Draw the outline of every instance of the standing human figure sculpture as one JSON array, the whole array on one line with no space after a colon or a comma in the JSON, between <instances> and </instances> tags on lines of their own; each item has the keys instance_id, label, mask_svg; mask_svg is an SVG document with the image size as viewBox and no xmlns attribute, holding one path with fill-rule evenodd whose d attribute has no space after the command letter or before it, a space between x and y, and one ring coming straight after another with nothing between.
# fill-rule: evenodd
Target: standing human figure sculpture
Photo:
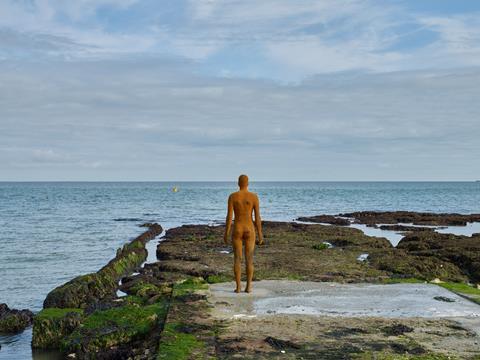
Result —
<instances>
[{"instance_id":1,"label":"standing human figure sculpture","mask_svg":"<svg viewBox=\"0 0 480 360\"><path fill-rule=\"evenodd\" d=\"M234 272L236 284L235 292L239 293L241 290L241 267L243 248L245 249L245 257L247 281L245 292L250 293L252 290L252 282L254 270L253 258L256 240L255 227L258 233L258 245L263 244L263 239L258 196L248 190L248 175L240 175L238 181L239 191L230 194L228 201L228 207L224 240L225 244L229 244L232 219L232 215L234 215L234 220L232 237L232 241L234 253ZM254 222L252 218L253 212L255 217Z\"/></svg>"}]
</instances>

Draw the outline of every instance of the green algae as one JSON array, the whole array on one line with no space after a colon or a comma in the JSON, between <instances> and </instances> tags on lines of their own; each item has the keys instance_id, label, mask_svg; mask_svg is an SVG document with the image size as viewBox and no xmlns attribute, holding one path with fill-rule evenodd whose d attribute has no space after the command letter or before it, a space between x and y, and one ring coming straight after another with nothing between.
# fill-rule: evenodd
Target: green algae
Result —
<instances>
[{"instance_id":1,"label":"green algae","mask_svg":"<svg viewBox=\"0 0 480 360\"><path fill-rule=\"evenodd\" d=\"M0 320L0 334L6 334L15 333L23 331L26 327L30 325L30 323L29 319L21 316L17 316L13 314L6 315L6 316Z\"/></svg>"},{"instance_id":2,"label":"green algae","mask_svg":"<svg viewBox=\"0 0 480 360\"><path fill-rule=\"evenodd\" d=\"M199 278L191 277L192 278L187 278L187 279L174 285L173 292L173 296L176 297L192 293L193 292L199 290L204 290L208 289L208 285L204 279L203 278Z\"/></svg>"},{"instance_id":3,"label":"green algae","mask_svg":"<svg viewBox=\"0 0 480 360\"><path fill-rule=\"evenodd\" d=\"M125 344L144 337L152 331L165 318L167 311L168 305L165 301L145 306L140 306L137 304L128 304L124 306L94 312L83 320L82 325L63 341L61 347L63 351L71 351L75 352L79 351L96 352L121 344Z\"/></svg>"},{"instance_id":4,"label":"green algae","mask_svg":"<svg viewBox=\"0 0 480 360\"><path fill-rule=\"evenodd\" d=\"M206 281L210 284L214 284L218 283L229 282L233 280L233 276L231 276L224 274L220 274L216 275L209 275L206 279Z\"/></svg>"},{"instance_id":5,"label":"green algae","mask_svg":"<svg viewBox=\"0 0 480 360\"><path fill-rule=\"evenodd\" d=\"M416 278L399 278L391 277L393 278L382 279L381 282L387 284L391 284L402 283L413 284L424 283L427 281Z\"/></svg>"},{"instance_id":6,"label":"green algae","mask_svg":"<svg viewBox=\"0 0 480 360\"><path fill-rule=\"evenodd\" d=\"M63 339L74 331L81 323L83 316L83 310L76 308L47 308L39 312L34 318L32 338L32 348L51 349L59 348Z\"/></svg>"},{"instance_id":7,"label":"green algae","mask_svg":"<svg viewBox=\"0 0 480 360\"><path fill-rule=\"evenodd\" d=\"M74 313L83 314L84 310L83 309L75 308L48 308L40 311L35 317L38 320L50 320L59 319L64 317L68 314L70 313Z\"/></svg>"},{"instance_id":8,"label":"green algae","mask_svg":"<svg viewBox=\"0 0 480 360\"><path fill-rule=\"evenodd\" d=\"M315 250L325 250L330 248L330 246L326 243L319 243L321 244L316 244L312 245L312 248Z\"/></svg>"},{"instance_id":9,"label":"green algae","mask_svg":"<svg viewBox=\"0 0 480 360\"><path fill-rule=\"evenodd\" d=\"M445 282L436 284L446 289L464 297L476 303L480 304L480 289L465 283Z\"/></svg>"},{"instance_id":10,"label":"green algae","mask_svg":"<svg viewBox=\"0 0 480 360\"><path fill-rule=\"evenodd\" d=\"M146 260L147 256L147 251L145 245L147 239L152 237L161 232L161 227L157 225L152 228L118 250L116 256L110 262L97 272L79 276L51 291L47 296L44 302L44 308L54 307L63 308L85 308L90 304L106 298L115 296L115 292L118 287L118 281L124 276L132 272Z\"/></svg>"},{"instance_id":11,"label":"green algae","mask_svg":"<svg viewBox=\"0 0 480 360\"><path fill-rule=\"evenodd\" d=\"M465 283L445 282L443 283L439 283L438 285L447 289L451 291L464 294L475 295L480 296L480 289L476 289L478 288L472 286Z\"/></svg>"},{"instance_id":12,"label":"green algae","mask_svg":"<svg viewBox=\"0 0 480 360\"><path fill-rule=\"evenodd\" d=\"M187 333L181 331L183 324L179 323L169 323L171 324L166 324L162 333L161 339L158 351L157 360L165 360L163 359L171 360L183 360L192 358L199 359L205 359L209 357L204 353L205 347L205 343L195 337L195 335Z\"/></svg>"}]
</instances>

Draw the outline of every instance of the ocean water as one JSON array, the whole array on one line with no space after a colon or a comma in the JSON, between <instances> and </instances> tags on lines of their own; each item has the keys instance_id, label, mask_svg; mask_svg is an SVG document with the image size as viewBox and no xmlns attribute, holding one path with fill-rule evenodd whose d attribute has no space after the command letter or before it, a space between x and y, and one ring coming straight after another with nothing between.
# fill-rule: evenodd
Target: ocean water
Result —
<instances>
[{"instance_id":1,"label":"ocean water","mask_svg":"<svg viewBox=\"0 0 480 360\"><path fill-rule=\"evenodd\" d=\"M202 223L214 224L225 221L227 195L236 190L236 182L150 182L125 182L111 183L77 182L14 183L0 182L0 302L6 303L12 308L28 308L34 311L41 310L43 299L50 290L79 274L95 271L106 263L121 245L142 232L138 225L144 222L159 222L165 229L183 224ZM439 212L480 213L480 183L476 182L259 182L250 184L250 189L258 193L260 199L262 218L268 220L291 220L297 217L319 214L332 214L363 210L403 210ZM22 334L8 337L0 335L0 359L32 359L29 343L31 334L27 331ZM174 186L178 186L179 192L171 191ZM46 358L39 354L33 357L37 359Z\"/></svg>"}]
</instances>

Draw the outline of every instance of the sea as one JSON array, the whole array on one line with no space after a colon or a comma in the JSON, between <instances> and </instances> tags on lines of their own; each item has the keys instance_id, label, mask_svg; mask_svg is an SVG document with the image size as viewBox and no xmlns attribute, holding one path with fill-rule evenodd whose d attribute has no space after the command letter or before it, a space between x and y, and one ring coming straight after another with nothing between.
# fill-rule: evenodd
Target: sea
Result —
<instances>
[{"instance_id":1,"label":"sea","mask_svg":"<svg viewBox=\"0 0 480 360\"><path fill-rule=\"evenodd\" d=\"M227 196L238 189L235 182L0 182L0 303L7 303L10 308L29 309L35 312L41 310L43 300L50 290L80 274L96 271L114 256L117 248L145 230L138 225L147 222L158 222L166 229L186 224L218 224L225 221ZM334 214L365 210L404 210L430 212L480 213L480 182L251 182L250 189L259 195L262 218L266 220L290 221L298 217L322 214ZM19 334L6 336L0 335L0 359L53 359L48 353L31 353L31 328ZM480 232L479 223L468 226L441 230L462 234ZM402 236L392 232L361 228L372 235L387 236L395 244ZM149 260L154 260L157 238L150 243Z\"/></svg>"}]
</instances>

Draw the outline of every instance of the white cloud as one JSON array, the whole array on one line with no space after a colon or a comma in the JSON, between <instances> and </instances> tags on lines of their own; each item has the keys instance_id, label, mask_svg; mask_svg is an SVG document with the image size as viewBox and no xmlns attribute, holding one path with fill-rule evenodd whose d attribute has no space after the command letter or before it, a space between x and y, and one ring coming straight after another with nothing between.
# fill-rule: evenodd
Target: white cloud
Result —
<instances>
[{"instance_id":1,"label":"white cloud","mask_svg":"<svg viewBox=\"0 0 480 360\"><path fill-rule=\"evenodd\" d=\"M480 95L480 74L479 70L426 71L385 74L356 73L318 76L295 86L281 85L272 82L192 76L188 63L182 67L153 60L134 62L126 61L82 61L36 65L25 63L17 66L17 72L0 71L0 143L6 148L15 149L20 144L28 144L29 151L18 150L0 151L0 165L6 174L18 174L17 168L51 169L51 176L96 177L99 171L107 178L133 173L137 179L163 178L166 171L169 178L196 179L200 178L223 179L238 172L240 164L248 164L249 169L259 174L268 169L263 178L281 176L285 166L296 169L285 178L308 179L316 176L313 166L329 166L328 179L345 178L344 168L356 169L354 179L379 179L387 176L392 179L439 178L464 178L470 176L470 167L479 167L478 119L480 115L476 100ZM456 166L459 158L470 165L447 175L443 171L446 166ZM384 173L378 164L400 164ZM432 167L430 175L415 170L423 167ZM357 168L361 162L363 170Z\"/></svg>"}]
</instances>

